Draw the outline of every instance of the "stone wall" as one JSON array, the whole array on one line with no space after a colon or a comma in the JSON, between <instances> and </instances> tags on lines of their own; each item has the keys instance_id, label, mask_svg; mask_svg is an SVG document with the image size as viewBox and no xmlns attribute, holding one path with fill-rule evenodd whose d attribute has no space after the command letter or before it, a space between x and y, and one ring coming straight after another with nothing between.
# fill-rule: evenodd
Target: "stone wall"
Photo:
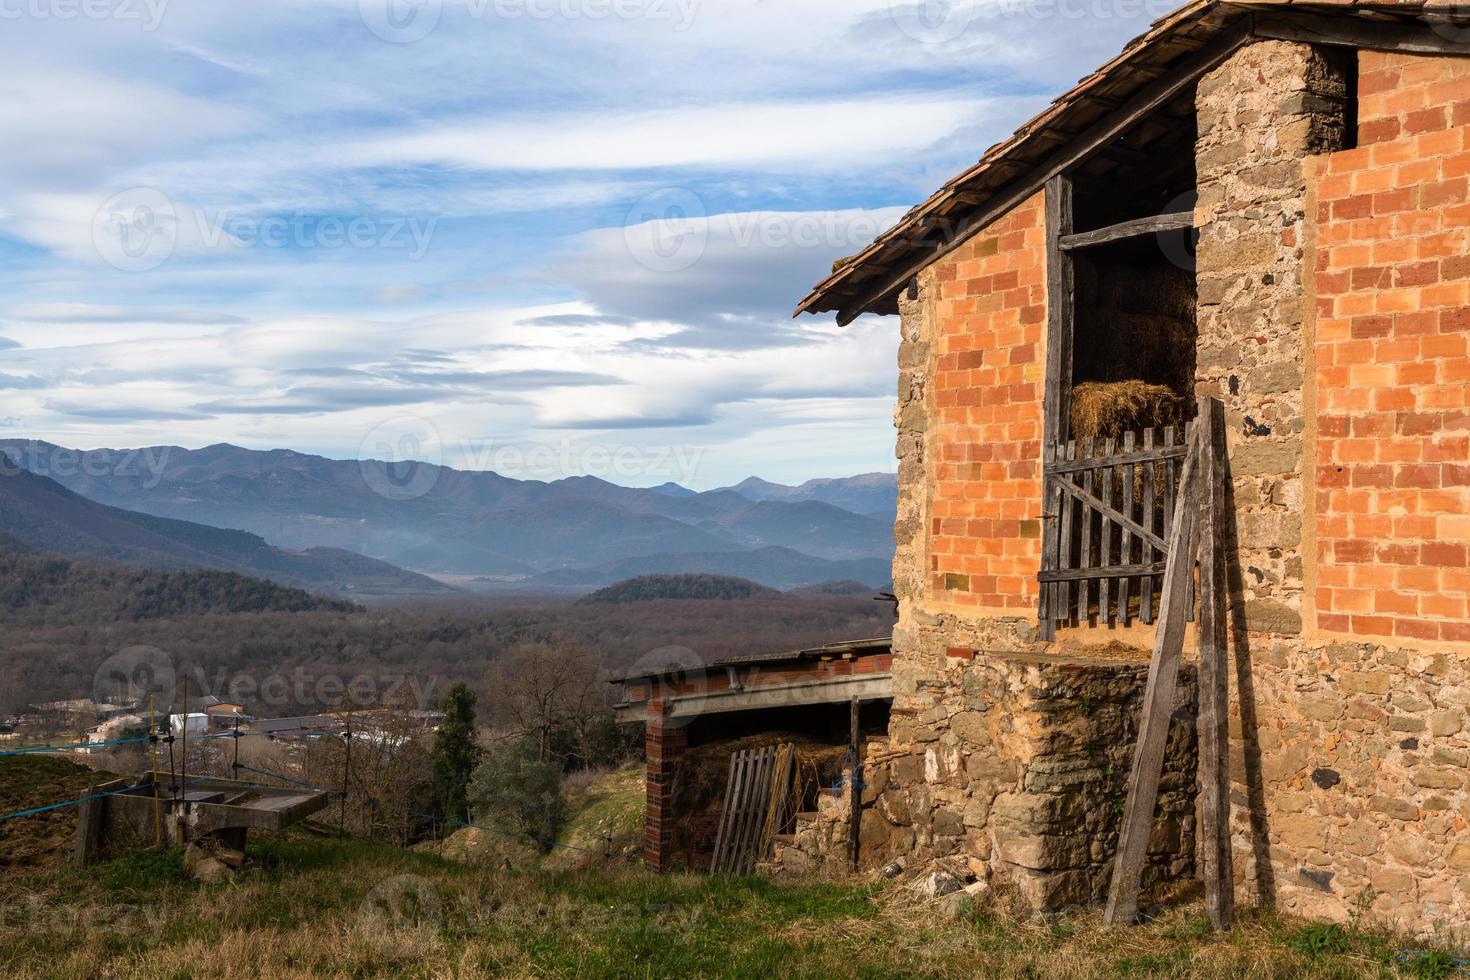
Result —
<instances>
[{"instance_id":1,"label":"stone wall","mask_svg":"<svg viewBox=\"0 0 1470 980\"><path fill-rule=\"evenodd\" d=\"M1470 62L1458 59L1364 53L1360 76L1360 147L1321 160L1316 190L1314 261L1318 313L1315 336L1318 436L1316 444L1316 626L1332 634L1466 643L1470 638L1470 270Z\"/></svg>"},{"instance_id":2,"label":"stone wall","mask_svg":"<svg viewBox=\"0 0 1470 980\"><path fill-rule=\"evenodd\" d=\"M940 868L961 880L978 879L993 888L1014 888L1029 907L1046 912L1103 901L1110 877L1148 667L1142 664L1070 661L1023 656L979 655L948 649L924 649L910 657L914 691L893 714L889 738L870 740L865 753L860 834L862 865L874 868L902 856L914 874ZM1194 689L1192 669L1186 669L1179 708L1171 726L1157 818L1144 877L1146 891L1188 877L1194 865ZM822 797L817 812L803 816L794 839L777 847L781 870L846 869L850 801L846 791Z\"/></svg>"},{"instance_id":3,"label":"stone wall","mask_svg":"<svg viewBox=\"0 0 1470 980\"><path fill-rule=\"evenodd\" d=\"M1198 249L1199 329L1196 393L1222 398L1226 408L1239 555L1233 584L1249 629L1278 635L1300 633L1302 620L1304 483L1303 330L1307 301L1303 262L1306 240L1307 156L1340 148L1345 138L1346 67L1306 45L1264 41L1245 48L1200 82L1197 94L1198 125L1197 164L1200 196L1196 218L1201 231Z\"/></svg>"}]
</instances>

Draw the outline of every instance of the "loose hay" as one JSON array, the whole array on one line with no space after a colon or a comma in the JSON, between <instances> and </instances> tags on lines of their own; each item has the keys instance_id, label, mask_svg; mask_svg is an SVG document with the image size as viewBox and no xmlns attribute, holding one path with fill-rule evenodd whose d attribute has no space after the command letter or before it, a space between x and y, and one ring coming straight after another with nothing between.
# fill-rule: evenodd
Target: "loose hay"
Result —
<instances>
[{"instance_id":1,"label":"loose hay","mask_svg":"<svg viewBox=\"0 0 1470 980\"><path fill-rule=\"evenodd\" d=\"M1071 412L1071 435L1076 440L1119 438L1126 432L1183 424L1187 419L1187 400L1166 386L1136 381L1105 383L1089 382L1078 385L1073 392Z\"/></svg>"}]
</instances>

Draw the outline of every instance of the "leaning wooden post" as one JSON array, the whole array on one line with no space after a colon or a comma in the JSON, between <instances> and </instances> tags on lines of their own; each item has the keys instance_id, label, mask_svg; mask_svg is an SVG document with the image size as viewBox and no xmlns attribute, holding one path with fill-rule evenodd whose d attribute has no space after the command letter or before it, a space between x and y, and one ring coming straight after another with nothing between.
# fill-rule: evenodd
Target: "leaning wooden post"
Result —
<instances>
[{"instance_id":1,"label":"leaning wooden post","mask_svg":"<svg viewBox=\"0 0 1470 980\"><path fill-rule=\"evenodd\" d=\"M1175 706L1178 674L1188 613L1188 584L1193 573L1197 542L1196 501L1199 495L1198 429L1185 442L1190 447L1182 472L1170 536L1156 638L1144 699L1142 715L1105 916L1107 923L1131 923L1136 918L1142 871L1154 815L1167 740L1169 720Z\"/></svg>"},{"instance_id":2,"label":"leaning wooden post","mask_svg":"<svg viewBox=\"0 0 1470 980\"><path fill-rule=\"evenodd\" d=\"M1229 707L1229 641L1227 619L1227 576L1224 550L1225 490L1229 476L1223 404L1218 399L1200 398L1198 420L1201 450L1203 501L1201 508L1200 547L1199 683L1200 697L1198 736L1199 825L1201 866L1207 912L1216 930L1228 930L1233 917L1233 860L1230 842L1228 723Z\"/></svg>"},{"instance_id":3,"label":"leaning wooden post","mask_svg":"<svg viewBox=\"0 0 1470 980\"><path fill-rule=\"evenodd\" d=\"M851 870L855 873L859 867L861 815L863 784L863 764L861 760L860 735L860 701L856 695L851 698L850 707L850 748L853 761L850 776L849 854Z\"/></svg>"}]
</instances>

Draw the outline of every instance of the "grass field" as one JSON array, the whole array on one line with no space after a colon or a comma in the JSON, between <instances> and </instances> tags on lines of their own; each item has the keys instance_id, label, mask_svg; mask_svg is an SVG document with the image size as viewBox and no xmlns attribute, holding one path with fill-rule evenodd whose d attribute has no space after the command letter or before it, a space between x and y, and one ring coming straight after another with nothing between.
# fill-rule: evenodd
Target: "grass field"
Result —
<instances>
[{"instance_id":1,"label":"grass field","mask_svg":"<svg viewBox=\"0 0 1470 980\"><path fill-rule=\"evenodd\" d=\"M1197 906L1178 908L1137 929L1108 929L1095 913L1037 923L982 905L945 916L892 883L813 882L780 885L762 879L650 874L626 857L570 868L528 850L495 849L460 860L299 829L287 835L252 837L249 866L230 883L203 887L186 876L178 852L141 852L78 872L54 860L44 869L12 865L0 878L0 976L9 977L592 977L1142 977L1263 978L1452 977L1456 963L1443 951L1402 961L1406 942L1384 934L1300 923L1246 910L1237 929L1222 938L1210 933ZM585 791L577 832L589 841L626 826L636 794L625 774L614 775Z\"/></svg>"},{"instance_id":2,"label":"grass field","mask_svg":"<svg viewBox=\"0 0 1470 980\"><path fill-rule=\"evenodd\" d=\"M571 871L509 870L466 864L374 843L301 834L252 844L253 866L231 884L206 888L187 879L176 853L142 853L80 872L61 871L0 884L0 975L11 977L301 977L308 976L741 977L924 976L947 977L1345 977L1450 976L1454 965L1442 954L1399 965L1391 938L1247 914L1238 930L1220 939L1208 932L1196 909L1181 909L1136 930L1107 929L1092 915L1033 925L987 909L969 909L953 920L906 900L900 888L822 883L779 885L758 879L652 875L632 865Z\"/></svg>"}]
</instances>

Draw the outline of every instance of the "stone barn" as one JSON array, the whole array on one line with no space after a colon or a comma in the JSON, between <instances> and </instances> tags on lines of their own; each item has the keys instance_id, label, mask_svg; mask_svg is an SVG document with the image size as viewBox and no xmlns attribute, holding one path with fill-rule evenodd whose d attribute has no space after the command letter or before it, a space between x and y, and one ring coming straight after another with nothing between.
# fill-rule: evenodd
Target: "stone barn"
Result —
<instances>
[{"instance_id":1,"label":"stone barn","mask_svg":"<svg viewBox=\"0 0 1470 980\"><path fill-rule=\"evenodd\" d=\"M943 187L812 290L797 313L898 314L901 333L897 421L900 495L894 579L901 615L892 640L892 704L887 739L868 742L861 828L865 865L906 854L910 867L963 864L980 879L1012 885L1042 910L1092 902L1105 895L1155 623L1161 555L1154 543L1176 489L1183 434L1201 394L1224 401L1228 432L1225 530L1231 651L1230 838L1237 898L1329 920L1361 914L1407 930L1470 924L1470 358L1470 25L1421 2L1206 3L1184 6ZM1195 821L1194 674L1187 667L1169 743L1144 885L1191 878ZM1133 478L1093 489L1131 517L1119 541L1079 527L1059 481L1102 457L1128 464Z\"/></svg>"}]
</instances>

